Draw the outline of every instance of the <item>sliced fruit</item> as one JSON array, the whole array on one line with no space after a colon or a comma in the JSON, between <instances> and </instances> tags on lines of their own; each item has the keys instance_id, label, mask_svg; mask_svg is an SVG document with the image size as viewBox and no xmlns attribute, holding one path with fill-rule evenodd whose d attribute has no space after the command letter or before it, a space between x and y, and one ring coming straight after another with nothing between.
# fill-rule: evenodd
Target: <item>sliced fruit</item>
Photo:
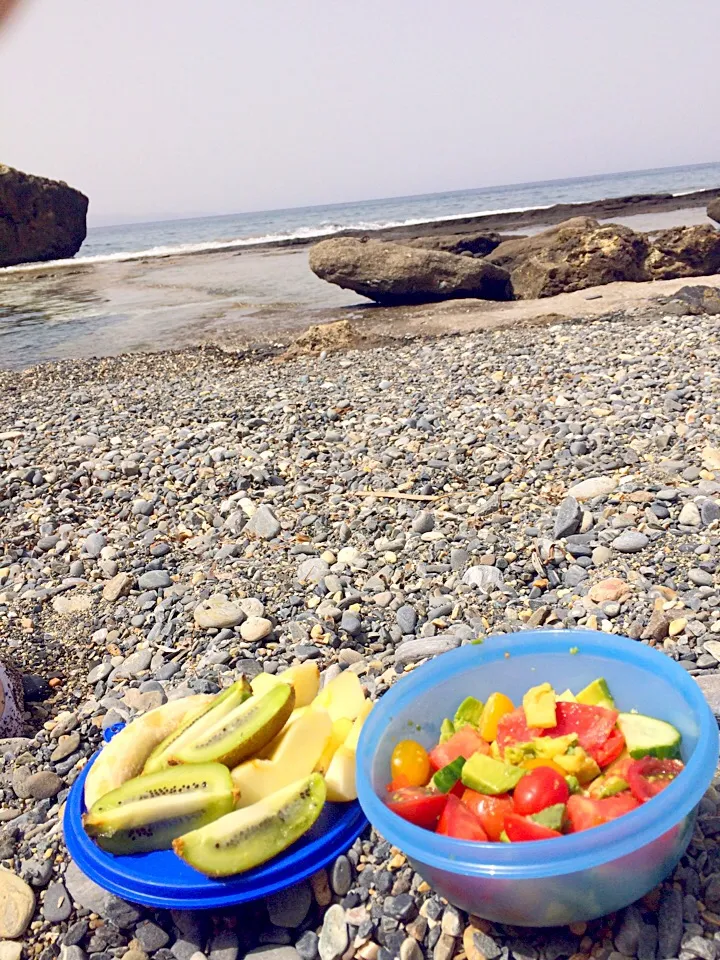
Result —
<instances>
[{"instance_id":1,"label":"sliced fruit","mask_svg":"<svg viewBox=\"0 0 720 960\"><path fill-rule=\"evenodd\" d=\"M545 735L554 738L573 733L577 734L579 744L587 753L594 757L607 741L613 730L618 719L617 711L598 706L577 703L559 702L556 706L556 725L551 729L545 731Z\"/></svg>"},{"instance_id":2,"label":"sliced fruit","mask_svg":"<svg viewBox=\"0 0 720 960\"><path fill-rule=\"evenodd\" d=\"M309 660L291 667L277 675L262 673L255 677L250 683L255 696L261 696L279 683L290 683L295 691L295 700L296 708L308 707L318 694L320 682L319 670L316 662Z\"/></svg>"},{"instance_id":3,"label":"sliced fruit","mask_svg":"<svg viewBox=\"0 0 720 960\"><path fill-rule=\"evenodd\" d=\"M608 686L604 678L597 678L580 691L575 698L578 703L601 706L610 709L615 709L615 703Z\"/></svg>"},{"instance_id":4,"label":"sliced fruit","mask_svg":"<svg viewBox=\"0 0 720 960\"><path fill-rule=\"evenodd\" d=\"M508 793L494 796L479 793L469 789L465 789L461 797L462 801L475 815L479 820L490 841L499 841L504 830L505 817L515 811L512 798Z\"/></svg>"},{"instance_id":5,"label":"sliced fruit","mask_svg":"<svg viewBox=\"0 0 720 960\"><path fill-rule=\"evenodd\" d=\"M292 725L286 727L273 742L274 747L268 759L256 758L247 761L232 769L232 783L239 795L236 801L236 807L245 808L266 798L272 794L310 775L313 771L332 733L332 723L326 711L308 711Z\"/></svg>"},{"instance_id":6,"label":"sliced fruit","mask_svg":"<svg viewBox=\"0 0 720 960\"><path fill-rule=\"evenodd\" d=\"M554 691L550 684L546 682L529 689L523 697L523 707L528 727L553 728L556 724L556 700Z\"/></svg>"},{"instance_id":7,"label":"sliced fruit","mask_svg":"<svg viewBox=\"0 0 720 960\"><path fill-rule=\"evenodd\" d=\"M263 696L253 697L241 704L194 740L171 753L169 760L170 764L187 763L219 762L233 768L269 743L282 729L293 710L295 694L291 685L282 683L276 686Z\"/></svg>"},{"instance_id":8,"label":"sliced fruit","mask_svg":"<svg viewBox=\"0 0 720 960\"><path fill-rule=\"evenodd\" d=\"M447 798L447 803L441 815L435 833L459 839L486 842L488 837L479 820L457 797L451 795Z\"/></svg>"},{"instance_id":9,"label":"sliced fruit","mask_svg":"<svg viewBox=\"0 0 720 960\"><path fill-rule=\"evenodd\" d=\"M497 736L497 742L500 753L504 754L505 748L512 745L529 743L543 731L529 727L525 715L525 710L521 707L504 716L498 721Z\"/></svg>"},{"instance_id":10,"label":"sliced fruit","mask_svg":"<svg viewBox=\"0 0 720 960\"><path fill-rule=\"evenodd\" d=\"M101 797L140 774L151 751L189 717L201 711L213 698L209 695L196 695L167 703L135 719L106 744L92 766L85 781L84 794L86 808L90 809Z\"/></svg>"},{"instance_id":11,"label":"sliced fruit","mask_svg":"<svg viewBox=\"0 0 720 960\"><path fill-rule=\"evenodd\" d=\"M341 718L332 723L331 735L325 746L322 754L316 763L315 768L315 772L326 773L334 755L338 748L344 743L352 728L354 721L347 718Z\"/></svg>"},{"instance_id":12,"label":"sliced fruit","mask_svg":"<svg viewBox=\"0 0 720 960\"><path fill-rule=\"evenodd\" d=\"M170 848L174 839L190 829L198 828L232 811L234 803L233 791L229 771L222 764L185 765L134 778L99 799L83 817L83 826L89 835L96 838L102 848L116 854L129 854Z\"/></svg>"},{"instance_id":13,"label":"sliced fruit","mask_svg":"<svg viewBox=\"0 0 720 960\"><path fill-rule=\"evenodd\" d=\"M552 839L562 837L562 833L535 822L517 814L510 814L505 821L505 834L510 842L520 842Z\"/></svg>"},{"instance_id":14,"label":"sliced fruit","mask_svg":"<svg viewBox=\"0 0 720 960\"><path fill-rule=\"evenodd\" d=\"M496 795L507 793L516 787L526 771L494 759L481 753L476 753L466 761L462 771L462 781L465 786L480 793L492 794Z\"/></svg>"},{"instance_id":15,"label":"sliced fruit","mask_svg":"<svg viewBox=\"0 0 720 960\"><path fill-rule=\"evenodd\" d=\"M313 709L323 709L327 710L333 721L343 718L354 720L361 714L365 700L365 695L358 676L350 670L346 670L330 682L322 689L313 702Z\"/></svg>"},{"instance_id":16,"label":"sliced fruit","mask_svg":"<svg viewBox=\"0 0 720 960\"><path fill-rule=\"evenodd\" d=\"M406 787L391 793L387 803L388 808L402 818L418 826L433 830L444 809L449 796L445 794L439 794L435 791L425 787Z\"/></svg>"},{"instance_id":17,"label":"sliced fruit","mask_svg":"<svg viewBox=\"0 0 720 960\"><path fill-rule=\"evenodd\" d=\"M489 754L490 750L488 745L480 736L476 730L468 724L458 730L444 743L440 744L431 751L429 755L432 769L436 771L448 766L454 760L461 757L468 759L474 754L478 752Z\"/></svg>"},{"instance_id":18,"label":"sliced fruit","mask_svg":"<svg viewBox=\"0 0 720 960\"><path fill-rule=\"evenodd\" d=\"M647 756L638 760L634 760L629 763L626 776L631 793L636 800L644 802L655 796L667 787L671 781L681 773L684 767L681 761L672 759L663 759Z\"/></svg>"},{"instance_id":19,"label":"sliced fruit","mask_svg":"<svg viewBox=\"0 0 720 960\"><path fill-rule=\"evenodd\" d=\"M604 744L595 750L595 758L598 764L601 768L605 768L618 759L624 753L626 746L624 736L617 726L611 732Z\"/></svg>"},{"instance_id":20,"label":"sliced fruit","mask_svg":"<svg viewBox=\"0 0 720 960\"><path fill-rule=\"evenodd\" d=\"M325 776L328 800L332 802L348 802L357 799L356 774L356 751L360 734L365 721L373 706L372 701L366 700L345 741L337 750L333 756Z\"/></svg>"},{"instance_id":21,"label":"sliced fruit","mask_svg":"<svg viewBox=\"0 0 720 960\"><path fill-rule=\"evenodd\" d=\"M604 824L634 810L641 804L629 794L619 794L619 795L603 799L595 799L584 797L580 795L571 795L567 803L567 813L571 832L577 832Z\"/></svg>"},{"instance_id":22,"label":"sliced fruit","mask_svg":"<svg viewBox=\"0 0 720 960\"><path fill-rule=\"evenodd\" d=\"M502 717L513 712L514 706L510 698L500 692L494 692L488 699L483 709L478 730L481 736L485 741L490 742L496 739L498 730L498 724Z\"/></svg>"},{"instance_id":23,"label":"sliced fruit","mask_svg":"<svg viewBox=\"0 0 720 960\"><path fill-rule=\"evenodd\" d=\"M561 702L576 702L576 698L577 699L570 689L568 688L560 694L556 695L556 701Z\"/></svg>"},{"instance_id":24,"label":"sliced fruit","mask_svg":"<svg viewBox=\"0 0 720 960\"><path fill-rule=\"evenodd\" d=\"M675 727L664 721L639 714L627 713L621 713L617 719L617 724L625 739L628 752L633 759L639 759L645 756L652 756L660 758L673 758L679 755L681 740L681 735Z\"/></svg>"},{"instance_id":25,"label":"sliced fruit","mask_svg":"<svg viewBox=\"0 0 720 960\"><path fill-rule=\"evenodd\" d=\"M206 826L183 835L173 842L173 850L188 864L207 876L220 877L245 872L269 860L289 847L312 827L322 810L326 796L325 784L321 775L315 773L249 807L231 812Z\"/></svg>"},{"instance_id":26,"label":"sliced fruit","mask_svg":"<svg viewBox=\"0 0 720 960\"><path fill-rule=\"evenodd\" d=\"M143 774L148 774L167 768L170 755L202 735L236 707L251 697L252 689L244 677L217 695L197 713L189 717L172 733L153 750L147 759L143 768Z\"/></svg>"},{"instance_id":27,"label":"sliced fruit","mask_svg":"<svg viewBox=\"0 0 720 960\"><path fill-rule=\"evenodd\" d=\"M456 712L453 721L455 730L466 724L476 728L478 727L483 710L483 704L473 696L469 696L461 703Z\"/></svg>"}]
</instances>

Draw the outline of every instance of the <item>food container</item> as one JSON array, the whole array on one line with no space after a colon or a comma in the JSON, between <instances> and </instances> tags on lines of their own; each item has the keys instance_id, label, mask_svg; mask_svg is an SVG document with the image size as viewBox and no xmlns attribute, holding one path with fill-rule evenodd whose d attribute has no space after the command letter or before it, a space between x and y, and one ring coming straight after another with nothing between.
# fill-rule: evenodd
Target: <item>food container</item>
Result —
<instances>
[{"instance_id":1,"label":"food container","mask_svg":"<svg viewBox=\"0 0 720 960\"><path fill-rule=\"evenodd\" d=\"M699 800L713 779L718 759L718 731L716 722L695 680L669 657L634 640L590 631L541 630L488 638L482 645L469 645L440 656L402 678L380 700L364 725L358 749L358 785L360 802L373 827L405 854L417 872L442 896L465 911L493 921L522 926L552 926L587 920L618 910L647 893L672 871L689 844ZM415 826L392 813L383 801L390 776L390 756L397 741L412 737L429 749L438 742L441 721L469 694L484 701L495 690L505 693L518 705L527 689L547 680L556 690L579 690L597 677L605 677L620 710L634 710L672 723L682 734L683 773L650 802L606 825L553 840L512 844L469 842L435 834Z\"/></svg>"}]
</instances>

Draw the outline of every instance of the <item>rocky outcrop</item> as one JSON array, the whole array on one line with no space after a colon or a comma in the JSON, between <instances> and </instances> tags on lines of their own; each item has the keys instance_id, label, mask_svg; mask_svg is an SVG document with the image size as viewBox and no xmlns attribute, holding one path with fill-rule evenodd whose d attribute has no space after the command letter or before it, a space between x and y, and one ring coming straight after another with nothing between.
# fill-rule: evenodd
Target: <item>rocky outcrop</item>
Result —
<instances>
[{"instance_id":1,"label":"rocky outcrop","mask_svg":"<svg viewBox=\"0 0 720 960\"><path fill-rule=\"evenodd\" d=\"M681 287L668 301L663 301L663 311L671 314L684 316L691 315L720 315L720 288L703 285Z\"/></svg>"},{"instance_id":2,"label":"rocky outcrop","mask_svg":"<svg viewBox=\"0 0 720 960\"><path fill-rule=\"evenodd\" d=\"M648 279L669 279L710 275L720 272L720 232L709 224L673 228L649 234L650 247L645 264Z\"/></svg>"},{"instance_id":3,"label":"rocky outcrop","mask_svg":"<svg viewBox=\"0 0 720 960\"><path fill-rule=\"evenodd\" d=\"M77 253L86 236L86 219L88 200L82 193L62 182L34 176L0 164L0 266L72 257Z\"/></svg>"},{"instance_id":4,"label":"rocky outcrop","mask_svg":"<svg viewBox=\"0 0 720 960\"><path fill-rule=\"evenodd\" d=\"M482 233L467 233L445 234L421 237L398 241L407 246L436 250L462 255L470 255L478 257L485 257L503 242L523 238L512 236L503 236L497 233L489 232Z\"/></svg>"},{"instance_id":5,"label":"rocky outcrop","mask_svg":"<svg viewBox=\"0 0 720 960\"><path fill-rule=\"evenodd\" d=\"M512 300L512 292L508 272L484 260L386 242L348 238L334 238L320 242L311 248L309 260L311 269L321 278L362 295L381 304L394 305L423 303L456 298L476 298L492 300Z\"/></svg>"},{"instance_id":6,"label":"rocky outcrop","mask_svg":"<svg viewBox=\"0 0 720 960\"><path fill-rule=\"evenodd\" d=\"M720 223L720 197L709 201L707 208L707 216L711 219L719 223Z\"/></svg>"},{"instance_id":7,"label":"rocky outcrop","mask_svg":"<svg viewBox=\"0 0 720 960\"><path fill-rule=\"evenodd\" d=\"M500 245L488 255L486 260L510 272L515 296L521 299L542 298L621 280L638 281L646 278L644 263L648 253L648 243L645 237L617 224L601 225L591 218L577 217L528 238L508 241Z\"/></svg>"}]
</instances>

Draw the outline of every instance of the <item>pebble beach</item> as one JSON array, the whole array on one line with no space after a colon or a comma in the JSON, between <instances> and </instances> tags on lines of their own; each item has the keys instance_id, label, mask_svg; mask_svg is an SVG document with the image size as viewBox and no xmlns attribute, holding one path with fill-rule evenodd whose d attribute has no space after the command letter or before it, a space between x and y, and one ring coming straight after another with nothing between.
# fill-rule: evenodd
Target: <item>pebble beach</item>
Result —
<instances>
[{"instance_id":1,"label":"pebble beach","mask_svg":"<svg viewBox=\"0 0 720 960\"><path fill-rule=\"evenodd\" d=\"M0 741L0 960L238 960L249 955L264 960L560 960L716 960L720 952L720 792L708 789L687 855L663 885L618 915L554 930L510 928L465 915L441 900L384 839L369 830L327 870L269 900L213 914L145 909L104 892L70 863L62 838L62 810L69 789L111 725L191 692L216 693L243 673L276 672L299 660L316 659L326 679L351 669L374 699L423 661L464 644L538 626L621 634L658 648L697 678L716 713L720 714L720 341L715 317L664 315L659 307L644 314L397 342L374 348L275 359L211 348L56 363L0 373L0 622L4 653L23 673L27 705L23 735Z\"/></svg>"}]
</instances>

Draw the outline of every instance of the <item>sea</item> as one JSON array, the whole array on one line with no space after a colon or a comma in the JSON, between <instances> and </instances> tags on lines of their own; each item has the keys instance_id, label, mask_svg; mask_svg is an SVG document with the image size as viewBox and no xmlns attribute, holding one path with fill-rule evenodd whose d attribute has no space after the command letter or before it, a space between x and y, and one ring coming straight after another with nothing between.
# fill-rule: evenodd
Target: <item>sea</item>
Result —
<instances>
[{"instance_id":1,"label":"sea","mask_svg":"<svg viewBox=\"0 0 720 960\"><path fill-rule=\"evenodd\" d=\"M108 356L122 352L158 350L193 344L246 328L251 336L269 336L286 328L300 314L361 304L362 298L319 281L307 269L307 250L283 247L276 256L269 256L267 244L298 238L320 238L351 227L364 230L448 220L489 213L500 213L638 194L669 193L677 195L720 186L720 162L697 165L637 171L318 206L92 227L78 255L70 260L0 269L0 367L20 368L40 362L69 357Z\"/></svg>"}]
</instances>

